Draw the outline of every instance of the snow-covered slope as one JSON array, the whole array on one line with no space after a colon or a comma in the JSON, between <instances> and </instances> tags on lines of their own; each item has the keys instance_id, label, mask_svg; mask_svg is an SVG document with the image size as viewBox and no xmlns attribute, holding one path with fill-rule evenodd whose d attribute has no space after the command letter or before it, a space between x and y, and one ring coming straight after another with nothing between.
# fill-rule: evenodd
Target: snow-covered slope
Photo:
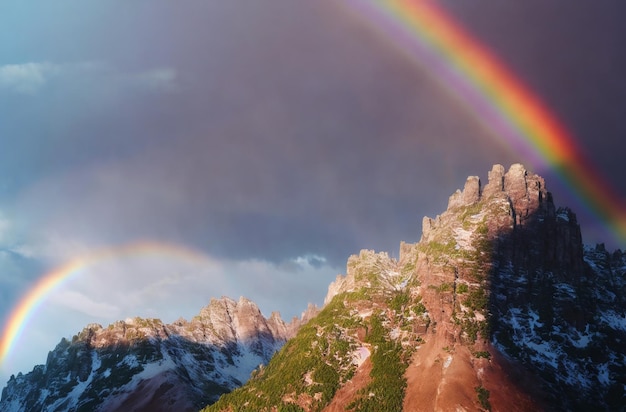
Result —
<instances>
[{"instance_id":1,"label":"snow-covered slope","mask_svg":"<svg viewBox=\"0 0 626 412\"><path fill-rule=\"evenodd\" d=\"M2 392L0 411L173 411L191 411L213 402L222 394L242 385L259 365L266 363L291 335L290 329L275 312L269 319L264 318L255 304L242 297L238 302L228 298L215 299L190 321L180 320L168 325L157 319L136 318L117 322L105 328L96 324L89 325L70 341L63 339L49 355L46 364L37 366L29 373L12 377Z\"/></svg>"}]
</instances>

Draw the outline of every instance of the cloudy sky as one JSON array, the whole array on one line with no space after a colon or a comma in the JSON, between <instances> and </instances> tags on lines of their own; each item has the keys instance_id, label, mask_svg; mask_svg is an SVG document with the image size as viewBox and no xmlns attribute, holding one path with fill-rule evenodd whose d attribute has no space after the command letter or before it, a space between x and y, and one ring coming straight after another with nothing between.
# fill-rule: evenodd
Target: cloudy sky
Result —
<instances>
[{"instance_id":1,"label":"cloudy sky","mask_svg":"<svg viewBox=\"0 0 626 412\"><path fill-rule=\"evenodd\" d=\"M449 195L463 185L467 175L485 176L493 163L534 165L485 128L473 112L440 86L436 74L404 55L367 20L332 1L296 2L289 0L256 1L53 1L4 1L0 6L0 314L4 323L16 303L40 277L78 256L90 256L91 251L147 240L191 250L202 259L191 259L175 252L113 258L91 264L42 299L0 372L2 382L12 373L31 370L63 336L71 336L91 321L103 324L135 315L158 317L170 322L181 316L190 318L213 297L245 295L257 302L266 316L278 309L286 320L301 313L308 302L322 303L328 283L345 270L346 257L364 248L396 252L400 241L419 241L422 216L434 216L445 209ZM623 165L626 103L625 5L622 1L574 2L562 0L512 2L444 1L445 9L507 64L572 131L589 158L623 197L626 193ZM569 205L579 214L586 242L604 241L612 247L621 247L547 167L536 165L559 205Z\"/></svg>"}]
</instances>

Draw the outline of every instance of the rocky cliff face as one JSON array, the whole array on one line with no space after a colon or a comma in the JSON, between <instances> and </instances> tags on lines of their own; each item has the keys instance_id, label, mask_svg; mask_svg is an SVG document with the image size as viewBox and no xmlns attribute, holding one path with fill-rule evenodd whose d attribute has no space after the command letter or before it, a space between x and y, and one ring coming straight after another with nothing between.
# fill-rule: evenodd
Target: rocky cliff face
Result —
<instances>
[{"instance_id":1,"label":"rocky cliff face","mask_svg":"<svg viewBox=\"0 0 626 412\"><path fill-rule=\"evenodd\" d=\"M30 373L11 378L2 392L0 411L28 411L35 410L58 411L192 411L214 401L222 394L242 385L258 365L267 363L273 355L293 334L293 327L285 324L276 312L266 319L254 303L244 298L237 301L227 298L213 300L190 321L181 319L171 324L163 324L160 320L135 318L117 322L105 328L98 324L89 325L70 341L63 339L49 355L46 364L37 366Z\"/></svg>"},{"instance_id":2,"label":"rocky cliff face","mask_svg":"<svg viewBox=\"0 0 626 412\"><path fill-rule=\"evenodd\" d=\"M539 382L542 390L532 389L528 394L532 399L540 401L543 408L561 410L612 410L625 404L624 392L626 373L624 366L626 350L618 348L626 330L624 302L619 297L624 291L626 263L621 252L610 254L601 246L584 248L575 214L567 208L556 208L542 178L528 171L521 165L513 165L505 174L503 166L495 165L489 174L488 182L483 189L477 177L469 177L463 190L451 196L447 210L435 219L425 218L422 240L418 245L418 270L427 284L451 284L446 292L433 294L427 291L423 298L432 305L438 296L443 302L435 320L449 330L448 343L471 342L492 354L521 365L522 369L509 365L521 375L517 378ZM503 389L491 390L493 406L497 405ZM490 390L490 379L485 378L481 384ZM448 396L444 388L438 387L440 396Z\"/></svg>"},{"instance_id":3,"label":"rocky cliff face","mask_svg":"<svg viewBox=\"0 0 626 412\"><path fill-rule=\"evenodd\" d=\"M468 177L464 187L450 197L447 210L435 218L423 218L422 240L416 244L401 243L399 260L391 259L387 254L364 251L348 260L346 276L340 276L330 285L324 308L246 386L225 396L206 410L271 410L280 405L290 410L323 411L405 410L409 411L464 410L534 411L539 410L620 410L626 405L624 390L626 383L626 315L624 302L626 261L622 252L609 253L601 246L583 248L580 230L572 210L556 207L543 179L517 163L506 171L500 164L493 167L484 186L478 177Z\"/></svg>"}]
</instances>

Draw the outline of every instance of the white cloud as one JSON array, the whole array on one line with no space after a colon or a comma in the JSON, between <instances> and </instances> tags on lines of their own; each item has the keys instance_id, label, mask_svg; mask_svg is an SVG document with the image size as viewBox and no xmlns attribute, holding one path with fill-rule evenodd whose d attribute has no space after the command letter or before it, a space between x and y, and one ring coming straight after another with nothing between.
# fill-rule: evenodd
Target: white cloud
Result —
<instances>
[{"instance_id":1,"label":"white cloud","mask_svg":"<svg viewBox=\"0 0 626 412\"><path fill-rule=\"evenodd\" d=\"M177 73L174 69L168 68L158 68L141 72L133 76L138 83L154 91L174 91L177 87L176 81Z\"/></svg>"},{"instance_id":2,"label":"white cloud","mask_svg":"<svg viewBox=\"0 0 626 412\"><path fill-rule=\"evenodd\" d=\"M30 245L24 244L17 244L6 249L11 252L26 258L32 259L37 257L35 249Z\"/></svg>"},{"instance_id":3,"label":"white cloud","mask_svg":"<svg viewBox=\"0 0 626 412\"><path fill-rule=\"evenodd\" d=\"M51 303L53 303L90 316L102 319L109 319L119 316L120 310L117 306L103 302L99 302L92 299L80 292L72 290L63 290L51 296Z\"/></svg>"},{"instance_id":4,"label":"white cloud","mask_svg":"<svg viewBox=\"0 0 626 412\"><path fill-rule=\"evenodd\" d=\"M12 90L19 93L28 94L35 94L49 79L49 78L59 72L59 66L45 62L40 63L30 62L21 64L11 64L0 66L0 88Z\"/></svg>"},{"instance_id":5,"label":"white cloud","mask_svg":"<svg viewBox=\"0 0 626 412\"><path fill-rule=\"evenodd\" d=\"M304 268L320 267L327 263L327 259L323 256L315 254L308 254L303 256L299 256L292 261Z\"/></svg>"},{"instance_id":6,"label":"white cloud","mask_svg":"<svg viewBox=\"0 0 626 412\"><path fill-rule=\"evenodd\" d=\"M32 62L16 64L8 64L0 66L0 88L23 94L35 94L53 80L59 80L67 85L78 82L82 88L90 85L110 93L113 92L122 93L130 87L137 87L147 90L162 92L167 92L176 90L177 71L171 68L165 67L148 68L138 71L127 72L108 63L91 61L68 63L59 64L47 62Z\"/></svg>"},{"instance_id":7,"label":"white cloud","mask_svg":"<svg viewBox=\"0 0 626 412\"><path fill-rule=\"evenodd\" d=\"M158 317L169 323L181 316L188 318L193 316L214 297L227 296L234 298L245 296L255 301L266 315L273 311L279 311L287 318L299 315L309 302L322 302L329 284L340 270L329 265L322 256L314 255L289 259L284 263L274 263L262 260L238 260L219 259L206 255L202 259L192 258L162 249L153 254L113 256L101 261L94 261L69 276L48 298L48 303L98 317L105 323L128 317ZM75 325L78 330L83 325ZM313 264L310 256L314 256Z\"/></svg>"}]
</instances>

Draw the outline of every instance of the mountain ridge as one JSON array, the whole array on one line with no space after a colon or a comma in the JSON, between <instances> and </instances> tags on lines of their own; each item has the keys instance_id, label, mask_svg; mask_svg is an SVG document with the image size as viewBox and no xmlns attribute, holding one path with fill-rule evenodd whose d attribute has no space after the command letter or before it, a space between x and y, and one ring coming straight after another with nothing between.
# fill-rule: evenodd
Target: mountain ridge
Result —
<instances>
[{"instance_id":1,"label":"mountain ridge","mask_svg":"<svg viewBox=\"0 0 626 412\"><path fill-rule=\"evenodd\" d=\"M167 325L158 319L133 318L115 322L106 328L99 324L89 324L69 341L64 338L48 356L46 364L36 366L32 372L11 377L1 394L0 411L27 410L74 410L78 411L115 410L157 411L162 410L196 410L245 382L255 367L268 362L271 357L295 332L306 316L286 324L275 311L266 319L254 302L242 297L237 301L227 297L213 300L189 321L181 319Z\"/></svg>"},{"instance_id":2,"label":"mountain ridge","mask_svg":"<svg viewBox=\"0 0 626 412\"><path fill-rule=\"evenodd\" d=\"M129 406L164 410L192 410L210 404L203 411L420 411L449 410L554 411L621 410L626 404L626 272L626 255L620 250L608 252L603 245L585 246L574 211L556 206L543 178L515 163L506 171L502 165L493 165L485 186L477 176L468 177L463 188L450 195L446 210L434 218L423 217L420 242L401 242L397 260L384 253L364 249L348 258L345 275L340 275L329 285L322 309L310 305L302 317L286 325L276 313L265 319L249 300L215 299L195 318L167 328L155 320L146 321L161 349L126 347L136 362L117 362L129 371L125 376L136 383L127 394L99 403L101 410L128 410ZM12 379L3 391L0 412L28 397L25 375L40 379L58 361L73 364L69 377L83 390L95 370L107 374L90 351L77 351L70 360L68 348L75 342L63 342L52 353L46 366ZM171 375L152 380L140 378L147 368L132 372L140 354L148 366L163 361L155 353L176 340L172 335L203 343L199 346L181 344L170 347L180 358L201 354L196 368L185 369L205 378L199 387L174 381ZM90 342L105 333L100 325L90 325L76 342ZM198 393L183 392L178 396L163 396L170 390L189 387ZM113 325L137 333L142 327L123 322ZM205 354L207 333L218 344ZM77 402L63 405L79 410L92 404ZM123 393L124 384L107 388ZM139 399L156 399L154 404L142 404Z\"/></svg>"}]
</instances>

